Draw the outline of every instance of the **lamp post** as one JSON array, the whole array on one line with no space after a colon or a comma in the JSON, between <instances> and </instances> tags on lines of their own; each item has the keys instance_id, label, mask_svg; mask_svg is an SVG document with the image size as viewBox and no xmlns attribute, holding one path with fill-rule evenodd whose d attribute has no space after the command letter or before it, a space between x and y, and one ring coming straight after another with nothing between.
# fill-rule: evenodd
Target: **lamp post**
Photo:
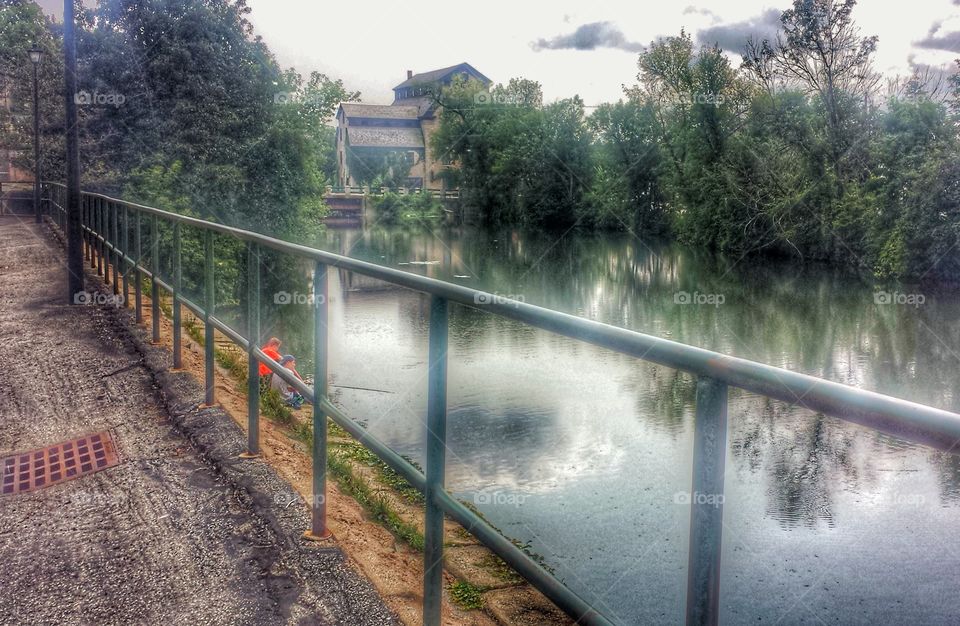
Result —
<instances>
[{"instance_id":1,"label":"lamp post","mask_svg":"<svg viewBox=\"0 0 960 626\"><path fill-rule=\"evenodd\" d=\"M29 51L30 59L33 65L33 102L34 124L34 154L35 158L34 177L34 207L35 219L37 223L41 223L40 198L40 152L39 129L39 102L38 79L38 68L42 58L42 50L34 48Z\"/></svg>"},{"instance_id":2,"label":"lamp post","mask_svg":"<svg viewBox=\"0 0 960 626\"><path fill-rule=\"evenodd\" d=\"M77 92L76 69L76 37L75 8L73 0L64 0L63 22L64 26L63 46L64 50L64 81L66 145L66 227L68 282L68 303L79 304L78 294L83 291L84 284L80 194L79 144L75 96Z\"/></svg>"}]
</instances>

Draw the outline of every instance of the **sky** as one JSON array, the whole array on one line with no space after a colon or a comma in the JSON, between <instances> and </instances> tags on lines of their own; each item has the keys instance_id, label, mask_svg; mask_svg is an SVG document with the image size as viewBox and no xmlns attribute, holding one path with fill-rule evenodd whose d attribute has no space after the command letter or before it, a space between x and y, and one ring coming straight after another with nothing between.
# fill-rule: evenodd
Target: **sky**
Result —
<instances>
[{"instance_id":1,"label":"sky","mask_svg":"<svg viewBox=\"0 0 960 626\"><path fill-rule=\"evenodd\" d=\"M356 0L346 3L298 0L249 0L251 22L284 67L292 66L305 75L315 70L343 80L347 88L361 91L363 102L388 103L392 100L391 88L405 79L407 70L422 72L466 61L498 84L520 76L541 82L546 102L579 94L589 106L620 99L623 85L635 84L637 53L654 39L687 30L698 43L719 43L739 65L739 48L749 34L772 34L781 11L791 5L788 1L772 4L767 0L740 0L736 2L692 3L686 0L677 3L597 0L487 0L473 4L402 3L395 0ZM947 65L960 56L960 0L911 0L907 3L894 3L889 0L861 0L852 14L863 34L880 37L874 66L886 75L909 74L912 64ZM62 14L62 1L40 0L50 13Z\"/></svg>"}]
</instances>

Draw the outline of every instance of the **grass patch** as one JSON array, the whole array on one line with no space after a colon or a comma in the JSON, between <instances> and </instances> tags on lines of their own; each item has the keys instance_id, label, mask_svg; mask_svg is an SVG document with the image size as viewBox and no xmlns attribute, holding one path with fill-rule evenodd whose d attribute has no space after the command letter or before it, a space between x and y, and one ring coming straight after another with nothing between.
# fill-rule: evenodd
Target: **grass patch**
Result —
<instances>
[{"instance_id":1,"label":"grass patch","mask_svg":"<svg viewBox=\"0 0 960 626\"><path fill-rule=\"evenodd\" d=\"M512 583L521 583L524 579L511 568L502 558L491 552L478 562L480 566L492 572L495 577L505 582Z\"/></svg>"},{"instance_id":2,"label":"grass patch","mask_svg":"<svg viewBox=\"0 0 960 626\"><path fill-rule=\"evenodd\" d=\"M353 437L349 433L340 426L334 422L330 421L328 425L328 434L330 437L348 439Z\"/></svg>"},{"instance_id":3,"label":"grass patch","mask_svg":"<svg viewBox=\"0 0 960 626\"><path fill-rule=\"evenodd\" d=\"M373 518L384 526L398 539L418 551L424 551L424 537L416 526L405 521L392 509L385 498L371 490L369 484L356 474L350 464L350 455L339 451L329 454L328 459L328 467L341 489L352 496Z\"/></svg>"},{"instance_id":4,"label":"grass patch","mask_svg":"<svg viewBox=\"0 0 960 626\"><path fill-rule=\"evenodd\" d=\"M247 364L246 359L239 356L237 352L226 350L221 350L215 349L215 359L217 363L228 372L230 376L236 380L243 391L246 391L247 379Z\"/></svg>"},{"instance_id":5,"label":"grass patch","mask_svg":"<svg viewBox=\"0 0 960 626\"><path fill-rule=\"evenodd\" d=\"M469 610L482 609L484 605L483 592L487 590L483 587L463 581L456 581L448 588L452 601L462 608Z\"/></svg>"},{"instance_id":6,"label":"grass patch","mask_svg":"<svg viewBox=\"0 0 960 626\"><path fill-rule=\"evenodd\" d=\"M411 484L406 478L380 459L371 451L358 442L352 441L339 445L347 457L374 469L380 482L394 491L407 502L417 505L423 505L425 501L423 494ZM404 458L418 469L421 469L417 463L405 457Z\"/></svg>"},{"instance_id":7,"label":"grass patch","mask_svg":"<svg viewBox=\"0 0 960 626\"><path fill-rule=\"evenodd\" d=\"M267 389L260 392L260 410L263 415L285 426L290 426L295 422L292 410L284 401L275 389Z\"/></svg>"}]
</instances>

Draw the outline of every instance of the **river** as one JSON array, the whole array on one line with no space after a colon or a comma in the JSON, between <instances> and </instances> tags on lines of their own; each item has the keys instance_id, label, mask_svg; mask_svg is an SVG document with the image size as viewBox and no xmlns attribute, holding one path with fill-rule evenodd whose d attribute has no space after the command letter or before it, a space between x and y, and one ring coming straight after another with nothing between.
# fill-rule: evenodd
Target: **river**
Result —
<instances>
[{"instance_id":1,"label":"river","mask_svg":"<svg viewBox=\"0 0 960 626\"><path fill-rule=\"evenodd\" d=\"M450 313L448 463L447 488L476 507L507 535L528 545L564 582L617 622L634 624L682 622L686 575L695 381L689 376L457 305ZM568 233L562 236L463 227L432 231L395 228L329 230L318 246L325 249L623 327L960 412L960 295L878 283L841 269L786 261L728 258L617 234ZM723 623L959 623L954 594L960 571L960 459L778 401L731 389L721 584ZM423 463L428 297L339 272L330 280L330 371L334 401L398 451ZM275 328L295 350L308 350L308 317L304 313Z\"/></svg>"}]
</instances>

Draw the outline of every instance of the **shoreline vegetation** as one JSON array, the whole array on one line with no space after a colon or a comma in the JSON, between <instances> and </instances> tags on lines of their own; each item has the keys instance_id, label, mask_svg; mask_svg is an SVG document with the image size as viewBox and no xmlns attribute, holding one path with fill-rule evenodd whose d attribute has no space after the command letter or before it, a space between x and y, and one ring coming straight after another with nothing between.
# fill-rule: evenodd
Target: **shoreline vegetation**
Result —
<instances>
[{"instance_id":1,"label":"shoreline vegetation","mask_svg":"<svg viewBox=\"0 0 960 626\"><path fill-rule=\"evenodd\" d=\"M960 61L942 70L920 67L909 77L886 81L871 65L878 39L861 35L852 17L854 0L832 3L798 0L780 18L780 28L773 40L747 41L739 68L719 47L695 46L690 34L661 38L639 53L637 83L624 89L624 99L596 107L590 115L579 96L543 106L539 82L516 78L484 95L476 83L456 83L436 96L445 111L432 145L435 153L448 155L461 166L447 173L449 184L459 185L462 202L489 224L511 223L552 230L575 228L624 230L638 236L661 235L692 246L737 256L778 255L804 262L814 260L866 270L880 278L941 281L955 280L960 271Z\"/></svg>"},{"instance_id":2,"label":"shoreline vegetation","mask_svg":"<svg viewBox=\"0 0 960 626\"><path fill-rule=\"evenodd\" d=\"M740 64L717 46L697 46L687 32L658 39L638 53L636 81L618 102L588 108L577 95L545 105L539 82L516 77L484 94L477 82L457 82L431 95L443 109L429 148L457 167L446 170L447 184L459 186L464 210L486 224L563 232L571 228L626 231L640 237L655 235L736 256L777 255L855 267L881 278L942 282L960 276L960 61L941 69L920 66L908 77L883 77L872 65L878 39L862 34L853 19L855 1L796 0L781 16L779 30L772 40L745 41ZM333 117L337 104L361 99L339 79L282 68L250 22L250 7L225 0L104 0L78 14L79 87L92 96L79 106L83 187L308 244L322 225L325 186L336 177ZM64 175L62 29L33 2L14 2L0 6L0 65L10 70L13 103L30 103L28 49L36 45L46 53L40 69L41 169L51 181ZM440 212L421 197L391 195L378 202L394 223L435 222ZM372 179L387 186L399 184L397 159L387 157L365 164ZM29 116L9 115L2 139L25 145L31 132ZM243 250L224 248L225 260L243 277ZM33 167L25 154L21 166Z\"/></svg>"}]
</instances>

